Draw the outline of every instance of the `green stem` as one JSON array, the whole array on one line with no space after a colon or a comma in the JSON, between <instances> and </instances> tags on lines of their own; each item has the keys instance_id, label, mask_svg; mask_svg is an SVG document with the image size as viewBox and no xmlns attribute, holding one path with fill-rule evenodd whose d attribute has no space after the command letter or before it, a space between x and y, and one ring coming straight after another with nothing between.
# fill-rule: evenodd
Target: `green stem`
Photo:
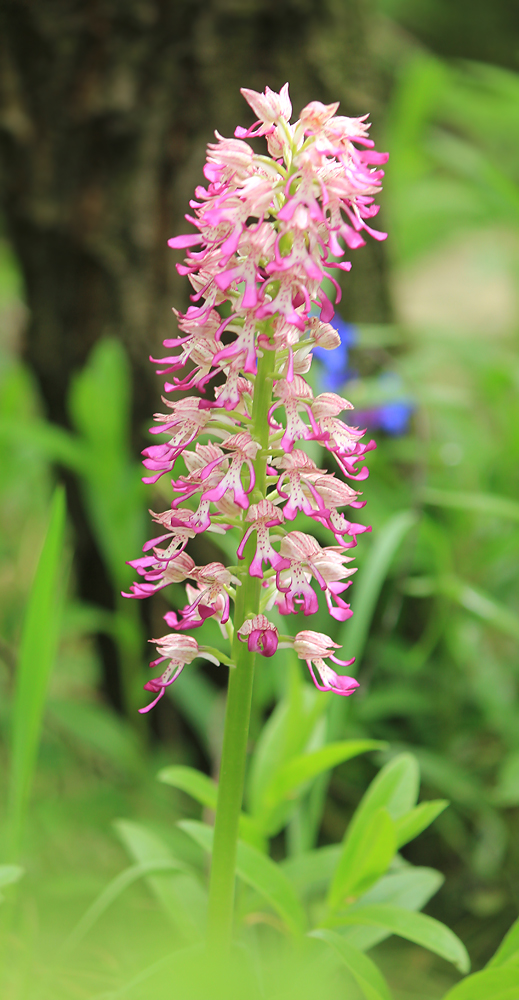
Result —
<instances>
[{"instance_id":1,"label":"green stem","mask_svg":"<svg viewBox=\"0 0 519 1000\"><path fill-rule=\"evenodd\" d=\"M230 670L215 825L209 896L208 929L208 946L214 957L220 957L228 951L231 943L234 901L236 860L239 820L242 803L251 707L255 654L249 652L246 644L239 641L238 628L249 614L258 614L262 582L248 573L255 552L256 542L254 533L245 546L244 563L241 572L242 585L237 588L235 607L235 630L232 651L233 666ZM265 351L258 364L253 406L251 436L262 445L254 464L256 481L250 502L256 503L266 495L267 450L269 439L268 412L272 395L272 379L275 363L275 351Z\"/></svg>"}]
</instances>

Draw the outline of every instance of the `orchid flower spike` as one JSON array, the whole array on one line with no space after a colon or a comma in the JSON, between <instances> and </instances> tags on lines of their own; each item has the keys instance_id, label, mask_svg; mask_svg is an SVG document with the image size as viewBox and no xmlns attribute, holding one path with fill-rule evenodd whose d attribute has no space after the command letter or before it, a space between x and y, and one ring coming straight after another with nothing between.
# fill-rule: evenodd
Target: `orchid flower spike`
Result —
<instances>
[{"instance_id":1,"label":"orchid flower spike","mask_svg":"<svg viewBox=\"0 0 519 1000\"><path fill-rule=\"evenodd\" d=\"M195 656L213 656L186 632L204 633L211 618L232 649L221 657L232 665L243 655L273 656L279 646L278 628L264 613L312 615L325 605L332 620L345 621L353 614L343 595L351 583L350 551L369 527L356 521L355 512L365 504L359 486L369 476L365 459L375 446L354 423L351 402L333 391L314 396L309 375L314 347L332 350L341 343L333 318L342 293L338 278L347 279L350 252L363 245L367 236L381 241L387 236L373 227L387 154L375 152L367 119L339 116L337 103L310 102L293 123L288 83L277 93L266 87L264 94L245 88L241 92L257 120L248 128L238 126L232 139L215 133L216 141L208 144L204 184L197 187L186 218L191 231L168 240L170 247L185 254L176 269L191 282L191 303L184 313L174 311L179 328L164 343L165 357L152 360L164 380L163 412L157 413L152 433L160 438L144 450L145 481L153 485L165 474L172 476L171 508L151 515L159 531L144 547L144 554L130 561L139 578L124 596L141 600L172 585L185 584L188 603L164 616L172 632L156 642L160 656L153 665L169 660L161 676L144 685L157 696L143 711L149 711ZM348 666L335 658L336 643L325 634L304 630L293 641L297 655L306 661L316 688L349 696L358 682L337 673L326 661ZM230 568L219 562L197 567L188 551L192 539L207 530L217 536L236 531L236 555ZM267 151L259 155L246 140L263 136ZM317 464L309 455L307 441L323 455ZM323 529L329 531L330 543L320 545ZM328 451L334 471L329 471L324 453ZM238 616L232 605L241 593Z\"/></svg>"}]
</instances>

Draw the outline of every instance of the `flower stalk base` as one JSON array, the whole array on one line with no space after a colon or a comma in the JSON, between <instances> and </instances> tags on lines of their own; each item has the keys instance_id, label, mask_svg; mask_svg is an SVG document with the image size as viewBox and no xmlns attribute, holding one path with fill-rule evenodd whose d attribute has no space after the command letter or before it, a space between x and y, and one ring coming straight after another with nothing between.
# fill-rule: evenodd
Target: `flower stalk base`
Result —
<instances>
[{"instance_id":1,"label":"flower stalk base","mask_svg":"<svg viewBox=\"0 0 519 1000\"><path fill-rule=\"evenodd\" d=\"M241 642L237 630L233 638L232 657L234 666L230 668L218 793L209 893L208 926L208 945L210 952L216 956L228 950L231 944L235 885L235 874L239 821L242 804L252 697L255 655ZM275 351L265 351L259 360L256 379L251 436L262 446L254 463L256 480L255 490L261 499L266 493L266 454L262 454L268 446L268 411L271 404ZM236 621L243 621L247 615L256 615L259 610L261 591L261 579L250 575L249 569L255 554L255 542L251 536L246 544L240 585L237 589L235 608Z\"/></svg>"}]
</instances>

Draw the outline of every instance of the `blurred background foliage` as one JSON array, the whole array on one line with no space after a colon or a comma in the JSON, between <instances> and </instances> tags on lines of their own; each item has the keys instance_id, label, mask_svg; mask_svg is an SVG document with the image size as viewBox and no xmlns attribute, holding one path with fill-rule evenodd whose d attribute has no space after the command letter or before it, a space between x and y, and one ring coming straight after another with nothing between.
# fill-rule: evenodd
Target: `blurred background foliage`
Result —
<instances>
[{"instance_id":1,"label":"blurred background foliage","mask_svg":"<svg viewBox=\"0 0 519 1000\"><path fill-rule=\"evenodd\" d=\"M360 691L345 703L327 705L331 738L385 740L394 752L411 749L421 765L423 798L448 798L452 805L403 854L407 861L440 869L447 879L426 910L449 925L464 940L477 970L487 961L519 910L519 714L517 649L519 637L519 384L517 275L519 270L519 97L517 9L510 3L379 0L378 5L328 3L321 31L305 51L310 83L295 71L294 101L342 96L344 113L363 114L371 93L376 147L391 151L381 215L390 235L382 259L358 250L340 309L346 350L316 363L316 389L332 385L351 399L378 440L365 493L373 535L361 537L352 598L353 620L335 629L325 614L314 627L332 634L357 661ZM51 406L42 371L53 367L53 355L39 361L35 337L34 261L26 263L15 212L6 209L0 260L0 621L2 774L7 775L13 709L14 681L25 611L47 525L55 480L66 482L70 517L62 560L63 605L57 654L49 683L30 812L20 855L25 869L10 944L19 962L6 996L22 1000L67 930L126 861L111 825L119 816L143 823L188 854L195 849L172 823L183 815L199 816L188 797L154 781L158 767L174 763L216 772L223 714L224 668L190 667L150 719L136 716L147 659L146 637L161 634L165 597L141 605L117 597L132 577L124 561L136 556L147 534L146 508L165 502L164 487L142 488L137 455L156 390L139 373L150 345L160 339L166 322L145 312L149 345L141 332L131 344L113 315L86 336L80 322L70 328L80 342L68 367L57 357L62 405ZM97 997L167 948L172 929L164 924L155 890L138 882L112 907L109 922L101 922L72 978L60 980L58 997ZM248 49L224 66L226 45L276 24L275 9L237 2L213 4L197 15L198 45L221 39L194 74L195 103L214 79L214 88L283 84L283 44L261 39L261 53L247 79L237 79ZM304 846L337 842L367 786L386 756L381 751L337 766L328 786L316 785L313 827ZM449 967L420 949L392 939L375 949L399 1000L437 998L454 979ZM202 151L213 127L244 118L235 95L211 123L198 112L196 135L173 185L175 227L199 173ZM290 683L282 655L257 663L253 740ZM293 17L313 25L313 5L280 4L280 38ZM301 832L295 822L272 842L275 858L296 850ZM341 38L347 49L361 44L365 63L351 74L341 57ZM180 307L185 291L163 274L161 298ZM11 42L19 47L32 5L23 4ZM8 139L4 189L13 196ZM3 13L12 27L14 6L4 0ZM176 37L177 59L191 65ZM330 41L335 16L342 35ZM131 307L139 309L138 290L132 290ZM183 604L180 586L170 600ZM38 43L27 34L27 53Z\"/></svg>"}]
</instances>

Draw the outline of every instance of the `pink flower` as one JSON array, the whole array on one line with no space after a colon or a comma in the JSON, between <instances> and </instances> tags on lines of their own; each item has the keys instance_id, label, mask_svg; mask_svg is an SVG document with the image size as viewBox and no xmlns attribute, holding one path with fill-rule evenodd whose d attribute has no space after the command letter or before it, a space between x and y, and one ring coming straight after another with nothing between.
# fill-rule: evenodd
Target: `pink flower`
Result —
<instances>
[{"instance_id":1,"label":"pink flower","mask_svg":"<svg viewBox=\"0 0 519 1000\"><path fill-rule=\"evenodd\" d=\"M243 87L240 91L258 118L254 125L247 130L239 126L235 131L235 135L241 138L264 135L271 131L274 123L280 119L288 122L292 112L292 107L288 91L289 86L287 82L282 88L279 94L266 87L264 95Z\"/></svg>"},{"instance_id":2,"label":"pink flower","mask_svg":"<svg viewBox=\"0 0 519 1000\"><path fill-rule=\"evenodd\" d=\"M193 538L196 533L189 523L192 515L191 511L180 510L178 511L167 511L159 515L152 513L155 520L172 528L169 532L145 543L143 550L153 549L153 555L141 557L128 562L148 583L132 583L129 593L122 593L124 597L145 598L172 583L178 583L190 576L195 563L184 550L189 538ZM165 550L158 548L157 543L169 539L169 545Z\"/></svg>"},{"instance_id":3,"label":"pink flower","mask_svg":"<svg viewBox=\"0 0 519 1000\"><path fill-rule=\"evenodd\" d=\"M179 621L175 612L168 612L164 617L169 626L178 630L200 627L207 618L216 614L222 625L229 621L230 603L228 589L232 583L238 584L238 580L220 562L212 562L203 567L193 567L189 573L190 578L195 580L197 584L197 590L188 584L186 588L191 603L180 611L182 617Z\"/></svg>"},{"instance_id":4,"label":"pink flower","mask_svg":"<svg viewBox=\"0 0 519 1000\"><path fill-rule=\"evenodd\" d=\"M259 614L252 618L245 620L238 630L238 635L241 641L247 640L249 652L258 652L267 657L271 656L276 652L278 645L278 632L277 627L270 622L264 614Z\"/></svg>"},{"instance_id":5,"label":"pink flower","mask_svg":"<svg viewBox=\"0 0 519 1000\"><path fill-rule=\"evenodd\" d=\"M242 432L225 438L222 442L222 447L227 449L233 453L228 470L217 485L203 493L202 499L216 502L224 496L227 490L232 491L234 501L240 508L247 509L249 505L248 496L255 484L255 474L253 460L260 446L257 442L253 441L248 432ZM214 469L229 456L223 456L223 458L218 458L208 464L201 474L202 481L208 478ZM249 479L248 488L244 488L241 478L241 471L244 464L248 470Z\"/></svg>"},{"instance_id":6,"label":"pink flower","mask_svg":"<svg viewBox=\"0 0 519 1000\"><path fill-rule=\"evenodd\" d=\"M350 666L355 662L355 658L348 661L341 661L333 653L334 649L341 648L325 634L309 630L298 632L295 637L293 647L299 658L306 660L309 671L315 686L322 691L332 691L337 694L345 696L351 695L359 685L354 678L338 674L324 662L324 658L329 658L338 664L346 667Z\"/></svg>"},{"instance_id":7,"label":"pink flower","mask_svg":"<svg viewBox=\"0 0 519 1000\"><path fill-rule=\"evenodd\" d=\"M271 543L269 535L269 528L281 524L283 517L283 512L268 500L264 499L257 504L250 506L246 516L246 521L252 522L250 526L246 531L237 550L238 557L243 560L245 545L252 532L257 531L257 545L255 554L249 568L250 575L263 578L263 562L270 564L274 569L285 565L285 562L274 549Z\"/></svg>"},{"instance_id":8,"label":"pink flower","mask_svg":"<svg viewBox=\"0 0 519 1000\"><path fill-rule=\"evenodd\" d=\"M319 429L314 418L310 403L313 399L313 393L307 382L300 375L294 375L293 380L281 379L275 384L274 395L281 401L270 408L269 419L275 430L277 426L273 421L273 415L280 406L284 406L286 417L286 427L280 442L281 447L286 451L291 451L296 440L304 440L319 435ZM306 413L309 418L310 423L306 424L300 415L301 410Z\"/></svg>"},{"instance_id":9,"label":"pink flower","mask_svg":"<svg viewBox=\"0 0 519 1000\"><path fill-rule=\"evenodd\" d=\"M313 580L324 593L330 616L344 622L352 613L343 597L353 572L346 551L356 545L357 535L371 529L346 518L344 509L364 507L359 491L342 479L365 480L369 469L358 462L376 445L362 442L364 431L345 422L341 415L353 406L336 393L313 394L309 373L314 345L333 350L339 337L330 323L342 291L332 273L350 270L349 252L364 244L366 233L378 240L386 236L372 228L386 155L374 151L367 119L338 116L338 104L309 103L294 124L287 84L279 91L241 91L258 119L249 129L238 128L233 139L217 134L208 147L204 184L197 185L186 219L192 231L167 241L185 257L176 267L191 285L191 303L185 313L175 312L179 331L164 341L165 357L155 359L166 393L196 389L199 394L163 403L166 412L156 414L152 434L165 436L143 451L147 483L154 483L166 473L173 473L171 509L152 515L163 533L146 543L141 557L130 562L140 577L126 596L141 599L173 583L186 582L187 605L164 616L174 633L160 642L176 652L162 677L148 683L159 698L188 661L178 651L199 649L184 630L201 628L208 617L225 626L238 581L220 562L197 567L185 550L191 538L206 530L221 533L236 528L242 532L236 558L247 558L249 575L261 579L266 608L275 603L282 614L317 612L319 603ZM323 661L335 645L320 635L303 631L295 642L314 636L308 659L314 682L322 689L348 694L357 683L340 677ZM254 651L271 656L278 644L277 630L259 610L256 599L236 633ZM321 546L311 534L282 528L301 514L320 524L338 544ZM332 473L318 467L304 451L304 441L320 442L335 458L337 469ZM245 138L264 135L269 156L256 153ZM324 276L333 284L331 299L323 291Z\"/></svg>"},{"instance_id":10,"label":"pink flower","mask_svg":"<svg viewBox=\"0 0 519 1000\"><path fill-rule=\"evenodd\" d=\"M157 693L156 698L148 705L138 711L142 714L153 708L164 694L166 687L170 686L178 677L182 671L185 664L190 662L199 655L199 649L197 641L189 636L181 636L174 634L169 634L159 639L153 639L148 641L155 643L159 657L149 665L153 667L167 659L171 661L160 677L148 681L144 686L145 690Z\"/></svg>"},{"instance_id":11,"label":"pink flower","mask_svg":"<svg viewBox=\"0 0 519 1000\"><path fill-rule=\"evenodd\" d=\"M335 114L339 106L339 101L329 105L325 105L318 101L313 101L303 108L300 117L300 123L304 126L305 134L312 134L320 131L325 125Z\"/></svg>"},{"instance_id":12,"label":"pink flower","mask_svg":"<svg viewBox=\"0 0 519 1000\"><path fill-rule=\"evenodd\" d=\"M158 473L150 477L144 477L143 481L147 483L155 483L164 473L172 470L179 455L197 436L203 429L210 419L210 411L201 407L201 400L189 397L176 402L163 400L173 412L172 416L161 414L155 414L155 420L160 422L160 427L150 428L150 433L156 434L169 431L174 428L178 427L173 436L168 443L146 448L142 454L146 456L143 462L145 467Z\"/></svg>"},{"instance_id":13,"label":"pink flower","mask_svg":"<svg viewBox=\"0 0 519 1000\"><path fill-rule=\"evenodd\" d=\"M298 608L294 605L302 603L296 597L303 598L303 608L305 614L315 613L317 606L317 598L308 582L313 575L320 587L324 591L330 615L341 622L352 616L351 608L338 596L350 586L350 582L342 583L343 579L356 571L343 565L352 560L343 554L341 546L328 547L322 548L312 536L296 530L287 534L281 541L280 554L285 558L285 565L278 570L276 578L277 589L284 596L280 599L275 598L281 614L298 613Z\"/></svg>"}]
</instances>

